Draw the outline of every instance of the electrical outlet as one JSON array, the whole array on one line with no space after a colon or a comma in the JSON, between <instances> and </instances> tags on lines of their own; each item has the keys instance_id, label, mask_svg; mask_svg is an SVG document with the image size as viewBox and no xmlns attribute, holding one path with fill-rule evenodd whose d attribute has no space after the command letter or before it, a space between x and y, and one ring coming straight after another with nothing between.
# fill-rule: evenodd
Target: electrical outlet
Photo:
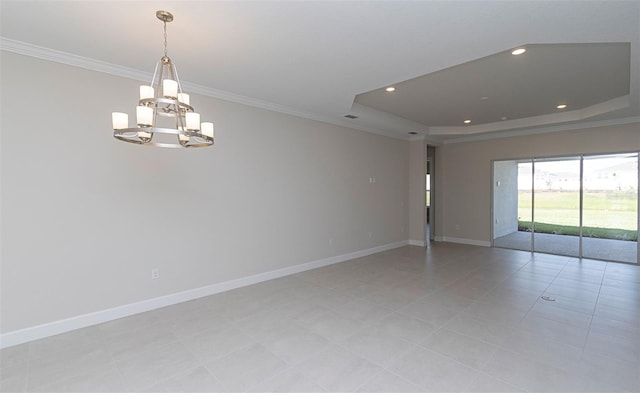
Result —
<instances>
[{"instance_id":1,"label":"electrical outlet","mask_svg":"<svg viewBox=\"0 0 640 393\"><path fill-rule=\"evenodd\" d=\"M460 225L458 224L455 225L455 230L458 231L460 230Z\"/></svg>"},{"instance_id":2,"label":"electrical outlet","mask_svg":"<svg viewBox=\"0 0 640 393\"><path fill-rule=\"evenodd\" d=\"M157 268L155 268L151 270L151 279L158 279L160 275L159 273L159 269Z\"/></svg>"},{"instance_id":3,"label":"electrical outlet","mask_svg":"<svg viewBox=\"0 0 640 393\"><path fill-rule=\"evenodd\" d=\"M372 232L369 232L368 236L370 240L372 237Z\"/></svg>"}]
</instances>

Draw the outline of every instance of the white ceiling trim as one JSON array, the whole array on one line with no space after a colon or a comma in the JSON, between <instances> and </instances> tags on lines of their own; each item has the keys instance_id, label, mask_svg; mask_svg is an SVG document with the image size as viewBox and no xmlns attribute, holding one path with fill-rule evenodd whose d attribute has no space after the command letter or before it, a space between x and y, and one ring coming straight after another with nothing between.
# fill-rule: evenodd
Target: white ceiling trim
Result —
<instances>
[{"instance_id":1,"label":"white ceiling trim","mask_svg":"<svg viewBox=\"0 0 640 393\"><path fill-rule=\"evenodd\" d=\"M450 144L499 139L508 137L521 136L553 132L567 131L601 127L629 124L640 123L640 117L628 117L630 118L614 119L581 123L576 123L553 126L508 131L504 132L487 134L473 135L465 137L461 137L444 140L442 144Z\"/></svg>"},{"instance_id":2,"label":"white ceiling trim","mask_svg":"<svg viewBox=\"0 0 640 393\"><path fill-rule=\"evenodd\" d=\"M3 37L0 37L0 50L46 60L108 74L135 80L147 82L153 77L152 73L80 56ZM187 91L210 97L253 107L307 119L372 133L397 139L408 140L409 138L372 127L367 127L352 123L282 105L256 99L220 90L189 82L180 81Z\"/></svg>"}]
</instances>

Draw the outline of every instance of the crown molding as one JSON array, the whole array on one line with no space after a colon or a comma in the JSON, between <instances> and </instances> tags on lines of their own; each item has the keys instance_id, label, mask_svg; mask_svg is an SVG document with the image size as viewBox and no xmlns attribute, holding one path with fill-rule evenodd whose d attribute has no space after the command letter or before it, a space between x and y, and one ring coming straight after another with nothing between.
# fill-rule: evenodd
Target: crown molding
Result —
<instances>
[{"instance_id":1,"label":"crown molding","mask_svg":"<svg viewBox=\"0 0 640 393\"><path fill-rule=\"evenodd\" d=\"M554 132L567 131L592 128L629 124L640 123L640 117L628 117L628 118L604 120L600 121L584 122L552 126L515 130L497 133L476 135L450 139L443 141L443 144L450 144L500 139L510 137L521 136Z\"/></svg>"},{"instance_id":2,"label":"crown molding","mask_svg":"<svg viewBox=\"0 0 640 393\"><path fill-rule=\"evenodd\" d=\"M4 37L0 37L0 50L90 70L135 80L148 82L152 77L152 73L118 65L61 51L35 45ZM409 140L406 137L387 131L373 127L361 125L328 116L301 110L291 107L244 96L186 81L180 82L188 91L198 94L239 104L330 124L371 133L402 140Z\"/></svg>"},{"instance_id":3,"label":"crown molding","mask_svg":"<svg viewBox=\"0 0 640 393\"><path fill-rule=\"evenodd\" d=\"M640 122L640 117L636 117L552 126L542 126L534 128L520 129L447 138L445 134L437 134L437 128L431 128L423 134L409 137L398 133L368 125L361 125L354 122L302 110L291 107L244 96L194 83L183 81L183 86L191 92L202 95L235 103L297 117L357 130L406 141L425 140L436 145L458 143L496 139L515 136L589 128L604 126L627 124ZM147 82L152 78L152 73L80 56L3 37L0 37L0 50L63 64L130 79Z\"/></svg>"}]
</instances>

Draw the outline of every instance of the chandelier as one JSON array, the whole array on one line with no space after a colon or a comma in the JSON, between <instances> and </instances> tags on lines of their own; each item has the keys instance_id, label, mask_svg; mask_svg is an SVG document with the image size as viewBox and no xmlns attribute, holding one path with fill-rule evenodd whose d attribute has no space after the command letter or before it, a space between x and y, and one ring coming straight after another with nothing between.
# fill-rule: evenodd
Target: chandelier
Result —
<instances>
[{"instance_id":1,"label":"chandelier","mask_svg":"<svg viewBox=\"0 0 640 393\"><path fill-rule=\"evenodd\" d=\"M114 137L125 142L151 146L172 148L189 147L206 147L214 144L214 128L211 122L200 122L200 116L190 104L190 96L182 91L176 68L172 61L167 55L167 36L166 23L173 21L173 14L161 10L156 12L156 17L164 23L164 56L157 62L152 80L150 85L141 85L139 91L139 100L136 109L136 127L129 129L128 120L128 114L119 112L112 112L112 118Z\"/></svg>"}]
</instances>

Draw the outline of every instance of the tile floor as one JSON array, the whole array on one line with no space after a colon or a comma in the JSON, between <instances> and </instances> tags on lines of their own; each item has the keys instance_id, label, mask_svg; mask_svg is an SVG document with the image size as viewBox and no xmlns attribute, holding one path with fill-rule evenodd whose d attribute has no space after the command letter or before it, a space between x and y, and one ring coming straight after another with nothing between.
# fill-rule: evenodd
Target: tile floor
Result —
<instances>
[{"instance_id":1,"label":"tile floor","mask_svg":"<svg viewBox=\"0 0 640 393\"><path fill-rule=\"evenodd\" d=\"M501 249L437 243L429 248L405 247L196 300L2 350L0 367L2 392L192 392L199 391L266 392L590 392L640 392L640 267ZM555 298L553 302L541 300L543 294Z\"/></svg>"}]
</instances>

